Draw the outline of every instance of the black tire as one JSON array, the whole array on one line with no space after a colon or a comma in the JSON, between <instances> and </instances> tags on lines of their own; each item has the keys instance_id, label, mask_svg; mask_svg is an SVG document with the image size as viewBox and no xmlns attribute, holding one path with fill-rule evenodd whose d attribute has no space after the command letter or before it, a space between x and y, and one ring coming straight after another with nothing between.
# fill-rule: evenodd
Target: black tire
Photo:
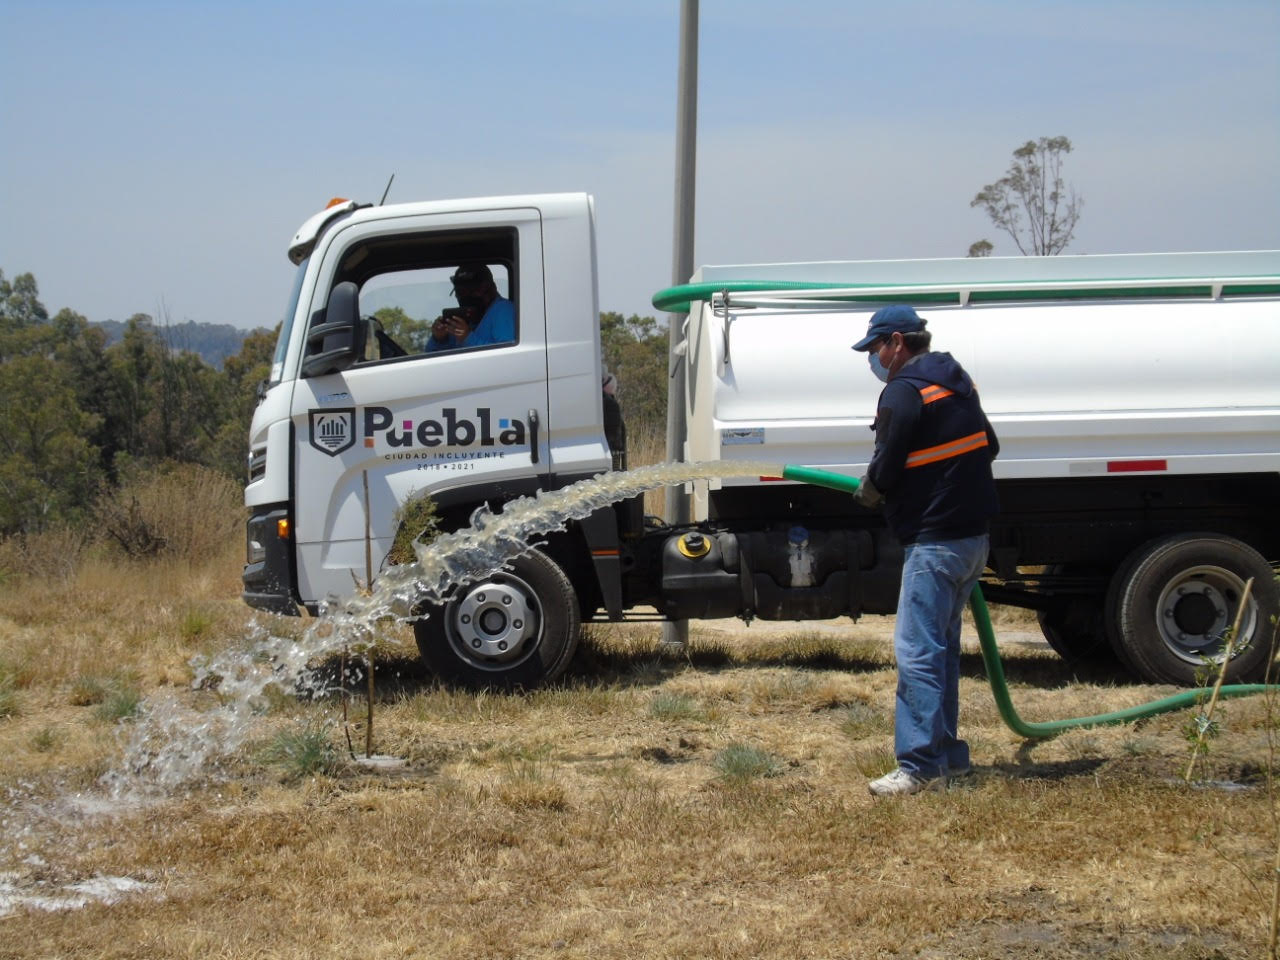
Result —
<instances>
[{"instance_id":1,"label":"black tire","mask_svg":"<svg viewBox=\"0 0 1280 960\"><path fill-rule=\"evenodd\" d=\"M1104 628L1104 602L1101 596L1069 595L1057 599L1050 608L1036 612L1042 634L1053 650L1068 662L1107 665L1116 664L1116 659ZM1050 574L1070 575L1072 571L1070 567L1056 566L1045 571Z\"/></svg>"},{"instance_id":2,"label":"black tire","mask_svg":"<svg viewBox=\"0 0 1280 960\"><path fill-rule=\"evenodd\" d=\"M1228 683L1262 680L1271 651L1271 620L1280 610L1280 591L1269 563L1246 543L1214 532L1164 536L1142 545L1127 558L1110 585L1106 614L1108 631L1117 653L1142 680L1191 686L1212 681L1225 652L1225 634L1233 624L1247 579L1255 580L1225 677Z\"/></svg>"},{"instance_id":3,"label":"black tire","mask_svg":"<svg viewBox=\"0 0 1280 960\"><path fill-rule=\"evenodd\" d=\"M1139 670L1130 657L1120 630L1120 619L1119 608L1124 589L1131 579L1133 571L1145 556L1146 552L1152 541L1133 551L1124 559L1109 582L1103 613L1105 634L1116 658L1129 673L1136 677L1141 675Z\"/></svg>"},{"instance_id":4,"label":"black tire","mask_svg":"<svg viewBox=\"0 0 1280 960\"><path fill-rule=\"evenodd\" d=\"M1117 661L1104 629L1103 604L1100 599L1079 597L1066 600L1048 609L1037 612L1037 618L1042 634L1052 649L1069 662L1107 664Z\"/></svg>"},{"instance_id":5,"label":"black tire","mask_svg":"<svg viewBox=\"0 0 1280 960\"><path fill-rule=\"evenodd\" d=\"M578 602L572 585L560 567L546 555L535 550L512 560L503 571L459 588L443 606L430 608L414 624L415 638L424 661L444 681L465 686L510 689L532 689L561 677L576 650L580 629Z\"/></svg>"}]
</instances>

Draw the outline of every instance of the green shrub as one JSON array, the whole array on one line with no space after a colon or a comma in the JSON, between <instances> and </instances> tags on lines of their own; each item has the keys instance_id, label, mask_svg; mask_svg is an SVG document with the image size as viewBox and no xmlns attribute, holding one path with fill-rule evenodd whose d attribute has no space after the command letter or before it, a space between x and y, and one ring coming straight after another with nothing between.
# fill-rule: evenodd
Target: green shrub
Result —
<instances>
[{"instance_id":1,"label":"green shrub","mask_svg":"<svg viewBox=\"0 0 1280 960\"><path fill-rule=\"evenodd\" d=\"M436 506L429 494L415 494L410 495L395 513L396 535L385 562L394 565L415 562L417 558L413 547L416 542L428 544L439 534Z\"/></svg>"},{"instance_id":2,"label":"green shrub","mask_svg":"<svg viewBox=\"0 0 1280 960\"><path fill-rule=\"evenodd\" d=\"M101 704L106 698L111 685L100 677L83 674L76 677L72 684L68 698L68 702L75 706L87 706Z\"/></svg>"},{"instance_id":3,"label":"green shrub","mask_svg":"<svg viewBox=\"0 0 1280 960\"><path fill-rule=\"evenodd\" d=\"M865 703L856 702L850 704L840 724L841 732L853 739L861 739L874 735L892 733L893 725L889 717L883 712Z\"/></svg>"},{"instance_id":4,"label":"green shrub","mask_svg":"<svg viewBox=\"0 0 1280 960\"><path fill-rule=\"evenodd\" d=\"M158 558L203 561L219 555L241 528L244 518L241 489L235 482L221 472L194 464L170 464L151 471L135 468L130 469L117 488L101 496L94 507L94 516L102 533L128 556L135 559Z\"/></svg>"},{"instance_id":5,"label":"green shrub","mask_svg":"<svg viewBox=\"0 0 1280 960\"><path fill-rule=\"evenodd\" d=\"M649 710L650 715L660 720L679 720L700 718L702 714L701 708L696 700L688 695L670 692L661 692L650 701Z\"/></svg>"},{"instance_id":6,"label":"green shrub","mask_svg":"<svg viewBox=\"0 0 1280 960\"><path fill-rule=\"evenodd\" d=\"M712 764L723 780L740 783L764 777L778 776L782 771L782 765L774 756L758 748L743 743L732 743L714 756Z\"/></svg>"},{"instance_id":7,"label":"green shrub","mask_svg":"<svg viewBox=\"0 0 1280 960\"><path fill-rule=\"evenodd\" d=\"M132 683L121 683L110 688L103 700L99 703L95 712L99 720L110 723L133 719L137 714L144 698L140 690Z\"/></svg>"},{"instance_id":8,"label":"green shrub","mask_svg":"<svg viewBox=\"0 0 1280 960\"><path fill-rule=\"evenodd\" d=\"M317 774L329 774L337 771L341 765L340 756L330 740L328 724L322 721L306 720L297 723L293 728L283 730L276 734L262 752L263 759L267 762L282 766L290 779L298 779Z\"/></svg>"},{"instance_id":9,"label":"green shrub","mask_svg":"<svg viewBox=\"0 0 1280 960\"><path fill-rule=\"evenodd\" d=\"M31 744L32 749L40 753L48 753L54 751L62 740L59 734L53 727L45 726L32 735Z\"/></svg>"},{"instance_id":10,"label":"green shrub","mask_svg":"<svg viewBox=\"0 0 1280 960\"><path fill-rule=\"evenodd\" d=\"M192 607L187 609L183 614L178 625L180 637L190 644L206 635L216 622L215 616L207 610Z\"/></svg>"}]
</instances>

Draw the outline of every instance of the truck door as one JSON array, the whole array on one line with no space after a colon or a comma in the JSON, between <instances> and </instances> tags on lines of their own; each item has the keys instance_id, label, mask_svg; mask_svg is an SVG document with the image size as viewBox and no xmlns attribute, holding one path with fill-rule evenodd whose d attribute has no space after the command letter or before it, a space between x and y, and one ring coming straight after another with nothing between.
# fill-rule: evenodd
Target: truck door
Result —
<instances>
[{"instance_id":1,"label":"truck door","mask_svg":"<svg viewBox=\"0 0 1280 960\"><path fill-rule=\"evenodd\" d=\"M294 528L299 590L305 604L347 595L376 574L394 539L397 508L414 493L430 492L440 505L469 506L534 490L548 470L548 393L541 226L537 209L525 209L361 219L335 231L323 251L311 309L311 326L322 324L331 291L343 284L357 292L362 333L357 360L345 370L299 379L293 397ZM466 333L438 340L436 320L444 315Z\"/></svg>"}]
</instances>

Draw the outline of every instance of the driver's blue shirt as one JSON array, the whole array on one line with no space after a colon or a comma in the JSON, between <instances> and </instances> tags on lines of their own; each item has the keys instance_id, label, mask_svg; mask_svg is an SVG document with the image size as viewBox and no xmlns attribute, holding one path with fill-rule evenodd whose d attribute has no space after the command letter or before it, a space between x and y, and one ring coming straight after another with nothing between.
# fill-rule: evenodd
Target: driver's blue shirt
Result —
<instances>
[{"instance_id":1,"label":"driver's blue shirt","mask_svg":"<svg viewBox=\"0 0 1280 960\"><path fill-rule=\"evenodd\" d=\"M490 304L480 322L471 332L464 343L460 343L451 335L440 341L428 336L426 352L433 352L454 349L462 346L471 347L484 345L514 342L514 307L512 301L499 296Z\"/></svg>"}]
</instances>

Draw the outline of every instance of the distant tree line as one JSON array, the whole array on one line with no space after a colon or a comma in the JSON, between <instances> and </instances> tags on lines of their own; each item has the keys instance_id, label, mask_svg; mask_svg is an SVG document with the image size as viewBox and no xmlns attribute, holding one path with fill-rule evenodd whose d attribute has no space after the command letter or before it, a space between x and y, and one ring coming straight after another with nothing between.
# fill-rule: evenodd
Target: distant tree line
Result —
<instances>
[{"instance_id":1,"label":"distant tree line","mask_svg":"<svg viewBox=\"0 0 1280 960\"><path fill-rule=\"evenodd\" d=\"M39 300L35 276L26 272L9 281L0 270L0 535L37 533L59 522L87 522L94 499L127 475L174 463L196 463L243 479L248 422L256 402L256 385L267 376L275 337L270 331L251 332L218 371L191 350L175 349L164 330L146 314L135 314L123 323L119 340L108 347L108 333L71 309L63 309L51 318Z\"/></svg>"},{"instance_id":2,"label":"distant tree line","mask_svg":"<svg viewBox=\"0 0 1280 960\"><path fill-rule=\"evenodd\" d=\"M197 464L244 482L248 427L257 401L258 385L268 377L277 331L249 332L217 368L190 348L194 331L158 323L145 313L134 314L120 325L118 339L74 310L64 308L51 318L39 299L36 278L28 272L9 280L0 269L0 537L36 534L58 524L90 524L96 500L126 482L176 464ZM620 380L619 398L630 423L661 426L665 420L667 334L653 318L606 313L601 316L604 363Z\"/></svg>"},{"instance_id":3,"label":"distant tree line","mask_svg":"<svg viewBox=\"0 0 1280 960\"><path fill-rule=\"evenodd\" d=\"M164 339L171 349L181 350L199 355L204 361L220 369L227 358L239 353L248 334L245 330L231 325L189 321L175 323L166 321L162 318L159 325ZM108 320L104 321L91 321L91 325L101 328L107 335L106 345L110 346L122 340L127 327L127 321Z\"/></svg>"}]
</instances>

